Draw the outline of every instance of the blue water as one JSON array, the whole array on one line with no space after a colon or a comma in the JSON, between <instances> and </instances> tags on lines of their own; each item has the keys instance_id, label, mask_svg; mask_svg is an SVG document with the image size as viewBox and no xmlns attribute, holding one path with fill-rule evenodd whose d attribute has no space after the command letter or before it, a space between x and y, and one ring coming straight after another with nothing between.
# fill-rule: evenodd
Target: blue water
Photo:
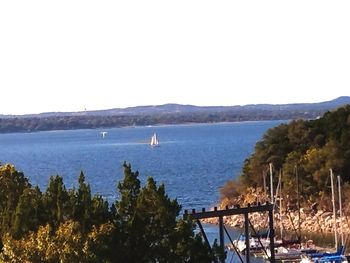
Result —
<instances>
[{"instance_id":1,"label":"blue water","mask_svg":"<svg viewBox=\"0 0 350 263\"><path fill-rule=\"evenodd\" d=\"M111 200L118 198L116 188L117 182L123 178L122 165L124 161L130 162L134 170L138 170L143 184L148 176L152 176L159 183L164 183L169 196L177 199L184 209L211 207L215 205L219 199L219 188L224 185L227 180L235 178L239 175L243 162L253 151L255 143L261 139L266 130L281 123L281 121L266 121L262 122L251 122L165 126L117 128L103 130L109 132L105 138L100 135L101 130L81 130L26 133L0 134L0 163L12 163L28 177L33 185L39 185L40 189L45 190L50 176L58 174L63 176L65 184L69 188L77 184L77 179L81 170L84 171L86 177L91 186L93 193L98 193ZM148 145L149 138L155 131L160 141L160 147L153 148Z\"/></svg>"}]
</instances>

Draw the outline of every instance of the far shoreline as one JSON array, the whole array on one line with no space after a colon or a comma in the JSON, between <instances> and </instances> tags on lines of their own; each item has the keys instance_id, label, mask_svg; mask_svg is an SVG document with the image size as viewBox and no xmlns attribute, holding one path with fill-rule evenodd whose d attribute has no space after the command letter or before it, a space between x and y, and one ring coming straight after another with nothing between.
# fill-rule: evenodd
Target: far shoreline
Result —
<instances>
[{"instance_id":1,"label":"far shoreline","mask_svg":"<svg viewBox=\"0 0 350 263\"><path fill-rule=\"evenodd\" d=\"M98 130L102 131L112 129L145 128L169 127L184 126L194 126L217 125L226 125L242 123L247 123L270 122L280 122L279 124L291 122L291 119L274 119L272 120L245 120L241 121L219 122L198 122L178 123L170 124L164 123L148 125L128 125L124 126L106 127L102 127L80 128L73 128L75 127L64 129L46 129L40 130L12 131L4 132L0 131L0 135L11 134L26 134L46 132L50 132L55 133L55 132L74 131Z\"/></svg>"}]
</instances>

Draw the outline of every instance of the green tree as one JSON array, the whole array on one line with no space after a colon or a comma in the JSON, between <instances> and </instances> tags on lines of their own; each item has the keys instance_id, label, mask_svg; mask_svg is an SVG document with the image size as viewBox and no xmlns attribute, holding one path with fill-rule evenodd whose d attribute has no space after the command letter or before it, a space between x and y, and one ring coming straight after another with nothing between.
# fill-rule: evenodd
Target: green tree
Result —
<instances>
[{"instance_id":1,"label":"green tree","mask_svg":"<svg viewBox=\"0 0 350 263\"><path fill-rule=\"evenodd\" d=\"M76 201L75 208L74 219L79 221L83 232L87 232L91 227L92 223L91 215L92 217L92 200L90 187L85 181L85 176L83 172L81 172L78 180L79 186L76 195Z\"/></svg>"},{"instance_id":2,"label":"green tree","mask_svg":"<svg viewBox=\"0 0 350 263\"><path fill-rule=\"evenodd\" d=\"M116 217L114 221L117 229L120 229L120 237L117 244L119 255L115 258L125 257L125 262L137 262L135 257L137 257L137 246L136 248L137 240L137 234L139 229L135 229L135 220L137 199L139 195L141 186L140 181L138 178L139 173L131 171L131 165L126 163L123 164L124 172L124 177L123 181L119 182L117 188L120 195L120 199L115 203L116 211Z\"/></svg>"},{"instance_id":3,"label":"green tree","mask_svg":"<svg viewBox=\"0 0 350 263\"><path fill-rule=\"evenodd\" d=\"M315 120L307 121L300 120L292 121L288 124L283 124L269 130L264 134L262 140L255 145L255 151L244 163L239 180L243 187L240 190L242 195L247 187L252 187L256 188L262 186L267 173L269 163L273 163L274 171L282 170L282 179L283 191L285 194L284 199L289 202L296 199L296 166L298 171L301 199L304 203L309 201L323 203L325 208L329 208L331 203L327 201L330 195L329 180L329 170L331 167L336 174L340 174L345 182L350 182L350 162L348 161L350 157L350 104L331 112L327 112L323 117ZM275 171L274 175L275 181L277 181Z\"/></svg>"},{"instance_id":4,"label":"green tree","mask_svg":"<svg viewBox=\"0 0 350 263\"><path fill-rule=\"evenodd\" d=\"M43 196L43 203L45 208L47 212L47 219L51 226L56 227L66 219L72 219L72 212L69 208L69 195L63 182L63 178L57 175L58 176L51 176L49 182L47 189Z\"/></svg>"},{"instance_id":5,"label":"green tree","mask_svg":"<svg viewBox=\"0 0 350 263\"><path fill-rule=\"evenodd\" d=\"M111 212L109 209L109 205L107 201L101 196L100 195L96 195L92 198L91 205L91 224L94 225L98 225L104 223L106 223L113 219L111 216Z\"/></svg>"},{"instance_id":6,"label":"green tree","mask_svg":"<svg viewBox=\"0 0 350 263\"><path fill-rule=\"evenodd\" d=\"M190 221L177 220L181 207L176 200L172 200L166 195L164 184L158 187L152 178L148 178L146 186L141 188L138 176L138 172L132 172L130 165L124 164L124 180L117 185L120 192L120 200L116 204L118 220L121 235L119 244L120 252L125 262L196 262L195 259L204 259L200 262L210 262L214 257L206 246L201 238L193 233L193 223Z\"/></svg>"},{"instance_id":7,"label":"green tree","mask_svg":"<svg viewBox=\"0 0 350 263\"><path fill-rule=\"evenodd\" d=\"M43 217L44 211L42 201L42 194L39 188L35 187L36 188L29 188L24 190L22 194L16 207L14 218L14 224L11 232L15 238L19 238L30 231L37 230L38 227L45 222Z\"/></svg>"},{"instance_id":8,"label":"green tree","mask_svg":"<svg viewBox=\"0 0 350 263\"><path fill-rule=\"evenodd\" d=\"M66 221L58 226L57 230L53 234L51 231L49 225L39 227L38 231L33 232L21 239L17 240L13 239L10 235L5 236L3 251L1 255L2 260L6 262L20 263L21 262L46 262L50 263L69 262L75 263L86 262L86 254L83 248L85 241L80 229L79 223L71 221Z\"/></svg>"},{"instance_id":9,"label":"green tree","mask_svg":"<svg viewBox=\"0 0 350 263\"><path fill-rule=\"evenodd\" d=\"M120 199L109 209L108 202L98 195L91 197L90 186L86 183L84 174L80 173L78 189L66 189L60 176L51 176L46 192L41 193L38 187L32 188L26 178L11 166L1 167L2 176L0 179L10 187L3 189L7 190L18 185L23 188L1 203L5 209L1 211L2 221L8 223L2 237L3 248L0 254L0 261L9 262L46 262L50 263L67 262L107 263L120 262L205 262L218 261L219 257L224 255L215 244L213 250L209 249L198 234L194 234L194 225L193 221L178 219L181 207L178 203L167 196L164 185L158 186L152 178L148 178L146 185L142 188L137 172L133 172L130 164L124 163L124 178L118 185Z\"/></svg>"},{"instance_id":10,"label":"green tree","mask_svg":"<svg viewBox=\"0 0 350 263\"><path fill-rule=\"evenodd\" d=\"M137 231L135 234L135 238L137 251L134 251L134 256L139 254L138 258L142 259L143 262L148 262L153 259L163 263L170 258L172 249L171 248L177 244L172 244L174 233L175 235L176 223L177 223L176 218L179 214L181 208L178 204L176 200L171 200L165 193L164 185L157 187L155 182L152 178L148 178L147 184L142 189L138 197L135 212L134 226Z\"/></svg>"},{"instance_id":11,"label":"green tree","mask_svg":"<svg viewBox=\"0 0 350 263\"><path fill-rule=\"evenodd\" d=\"M115 245L119 237L118 234L119 233L114 224L109 222L110 223L105 223L98 226L93 226L91 230L88 234L87 240L84 245L84 250L86 254L87 263L116 262L123 262L122 258L116 258L121 255L116 250Z\"/></svg>"},{"instance_id":12,"label":"green tree","mask_svg":"<svg viewBox=\"0 0 350 263\"><path fill-rule=\"evenodd\" d=\"M13 224L13 218L16 211L18 201L25 190L32 188L27 178L25 178L23 172L18 172L14 166L9 164L4 165L0 166L0 211L1 227L0 234L2 235L12 230Z\"/></svg>"}]
</instances>

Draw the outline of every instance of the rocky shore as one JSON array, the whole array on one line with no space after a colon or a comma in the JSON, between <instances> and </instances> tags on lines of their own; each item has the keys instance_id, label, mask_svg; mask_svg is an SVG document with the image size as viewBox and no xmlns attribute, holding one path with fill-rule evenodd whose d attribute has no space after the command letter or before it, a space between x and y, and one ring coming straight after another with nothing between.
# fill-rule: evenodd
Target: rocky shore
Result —
<instances>
[{"instance_id":1,"label":"rocky shore","mask_svg":"<svg viewBox=\"0 0 350 263\"><path fill-rule=\"evenodd\" d=\"M333 214L332 212L319 210L311 213L310 212L306 212L301 208L300 217L300 227L303 232L324 233L330 233L334 232L334 225ZM281 219L282 221L283 229L288 231L292 231L297 230L299 226L298 217L299 219L298 212L292 211L288 212L285 212L280 216L279 212L274 214L274 224L278 229L281 225ZM268 227L268 213L250 213L249 218L255 230L263 229ZM232 216L224 217L224 224L233 227L244 228L244 215L234 215ZM345 235L350 233L350 227L348 218L345 215L341 218L338 217L336 221L338 232L342 229ZM208 220L203 220L204 223L218 224L218 219L210 219Z\"/></svg>"}]
</instances>

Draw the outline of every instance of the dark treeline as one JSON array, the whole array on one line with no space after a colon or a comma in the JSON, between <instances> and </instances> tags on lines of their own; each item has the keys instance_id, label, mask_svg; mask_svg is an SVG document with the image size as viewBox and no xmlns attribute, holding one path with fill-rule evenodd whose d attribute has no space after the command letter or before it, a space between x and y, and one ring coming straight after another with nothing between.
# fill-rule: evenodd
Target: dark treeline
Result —
<instances>
[{"instance_id":1,"label":"dark treeline","mask_svg":"<svg viewBox=\"0 0 350 263\"><path fill-rule=\"evenodd\" d=\"M76 129L83 129L106 128L132 126L139 126L163 124L203 123L227 122L248 121L273 120L282 120L300 118L316 118L323 111L316 111L305 114L304 112L282 111L247 110L247 111L234 112L226 111L228 112L182 113L152 114L153 115L120 115L98 116L61 116L39 117L26 117L4 118L0 118L0 133L21 132L27 132Z\"/></svg>"},{"instance_id":2,"label":"dark treeline","mask_svg":"<svg viewBox=\"0 0 350 263\"><path fill-rule=\"evenodd\" d=\"M343 96L333 100L319 103L281 104L276 105L270 104L262 104L238 106L210 106L206 107L189 105L173 104L168 104L152 106L142 106L119 109L77 112L54 112L26 115L0 115L0 133L17 132L29 132L51 130L84 129L91 128L105 128L131 126L139 126L165 124L202 123L225 122L250 121L273 120L310 119L314 119L323 115L326 111L331 110L350 103L350 97Z\"/></svg>"},{"instance_id":3,"label":"dark treeline","mask_svg":"<svg viewBox=\"0 0 350 263\"><path fill-rule=\"evenodd\" d=\"M179 218L181 206L176 201L169 198L166 194L164 185L157 186L153 178L148 178L147 183L142 187L138 177L138 172L133 172L130 165L124 164L124 178L117 186L120 198L111 204L98 195L92 195L89 184L85 183L85 175L81 173L78 182L77 188L66 189L61 176L51 176L47 189L43 192L37 187L33 187L23 173L16 170L14 166L8 164L0 166L0 227L1 241L0 262L92 262L213 262L218 262L221 254L215 241L212 250L208 248L199 235L194 233L194 226L193 222Z\"/></svg>"},{"instance_id":4,"label":"dark treeline","mask_svg":"<svg viewBox=\"0 0 350 263\"><path fill-rule=\"evenodd\" d=\"M264 196L264 181L269 188L270 184L270 178L269 164L271 163L273 167L274 188L276 189L280 173L284 201L288 204L296 204L297 184L296 175L298 174L301 200L305 207L309 207L313 204L323 209L331 209L330 168L335 176L340 175L342 180L344 198L343 203L348 204L344 211L349 212L350 206L350 121L350 104L334 111L325 113L323 117L315 120L296 120L286 124L282 124L267 131L261 140L256 144L254 153L245 161L241 176L238 181L229 181L221 190L222 200L227 203L242 201L250 196L251 202L255 198Z\"/></svg>"}]
</instances>

